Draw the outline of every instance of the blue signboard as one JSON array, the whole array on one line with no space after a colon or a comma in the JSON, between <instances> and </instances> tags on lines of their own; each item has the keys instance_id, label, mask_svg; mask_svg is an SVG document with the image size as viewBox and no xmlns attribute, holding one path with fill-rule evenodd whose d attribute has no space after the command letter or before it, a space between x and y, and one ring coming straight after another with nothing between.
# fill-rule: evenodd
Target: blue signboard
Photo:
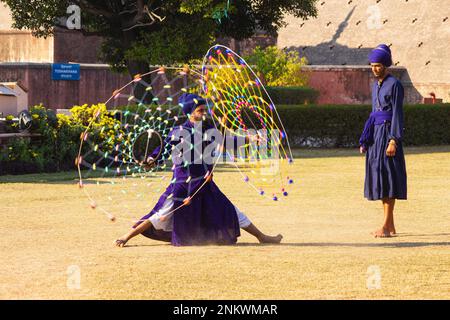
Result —
<instances>
[{"instance_id":1,"label":"blue signboard","mask_svg":"<svg viewBox=\"0 0 450 320\"><path fill-rule=\"evenodd\" d=\"M52 64L52 80L80 80L80 65L78 64Z\"/></svg>"}]
</instances>

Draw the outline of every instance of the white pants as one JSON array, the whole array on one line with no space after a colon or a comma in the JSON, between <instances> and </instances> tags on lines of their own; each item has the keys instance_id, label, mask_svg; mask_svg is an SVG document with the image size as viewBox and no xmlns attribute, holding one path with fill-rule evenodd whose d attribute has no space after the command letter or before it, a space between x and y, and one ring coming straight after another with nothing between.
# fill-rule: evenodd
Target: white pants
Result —
<instances>
[{"instance_id":1,"label":"white pants","mask_svg":"<svg viewBox=\"0 0 450 320\"><path fill-rule=\"evenodd\" d=\"M161 209L159 210L153 215L149 219L150 221L154 227L154 228L158 230L171 231L173 230L173 216L174 212L171 212L173 208L173 199L166 199ZM239 221L239 227L244 228L248 227L251 223L247 216L235 206L236 213Z\"/></svg>"}]
</instances>

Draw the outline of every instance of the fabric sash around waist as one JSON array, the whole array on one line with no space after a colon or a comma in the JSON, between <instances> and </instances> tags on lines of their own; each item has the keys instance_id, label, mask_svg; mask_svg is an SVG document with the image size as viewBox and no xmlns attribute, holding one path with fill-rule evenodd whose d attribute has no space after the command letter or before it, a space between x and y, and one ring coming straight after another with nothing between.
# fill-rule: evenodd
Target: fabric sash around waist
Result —
<instances>
[{"instance_id":1,"label":"fabric sash around waist","mask_svg":"<svg viewBox=\"0 0 450 320\"><path fill-rule=\"evenodd\" d=\"M373 144L373 140L374 128L375 125L383 124L383 123L388 121L392 121L392 112L378 111L374 112L372 112L369 117L365 124L364 128L359 141L360 145L366 148L372 144Z\"/></svg>"},{"instance_id":2,"label":"fabric sash around waist","mask_svg":"<svg viewBox=\"0 0 450 320\"><path fill-rule=\"evenodd\" d=\"M392 112L378 111L371 113L369 118L372 117L373 117L373 123L374 125L378 125L388 121L391 122L392 120Z\"/></svg>"}]
</instances>

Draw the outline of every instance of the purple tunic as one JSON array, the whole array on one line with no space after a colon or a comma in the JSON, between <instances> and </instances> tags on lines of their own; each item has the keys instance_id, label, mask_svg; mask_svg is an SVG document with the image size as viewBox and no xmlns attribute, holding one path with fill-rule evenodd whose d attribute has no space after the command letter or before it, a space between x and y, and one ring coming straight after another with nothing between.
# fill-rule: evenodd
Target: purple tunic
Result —
<instances>
[{"instance_id":1,"label":"purple tunic","mask_svg":"<svg viewBox=\"0 0 450 320\"><path fill-rule=\"evenodd\" d=\"M189 205L183 206L175 211L173 217L173 232L157 230L152 226L141 234L145 236L156 240L167 241L177 246L188 245L217 244L233 244L237 242L237 238L240 234L239 224L235 207L227 197L222 193L214 182L210 179L192 199ZM174 203L172 209L178 208L186 198L192 196L202 185L208 172L211 172L212 166L204 163L196 164L182 164L175 165L172 182L175 178L175 183L170 184L150 213L141 218L141 222L135 223L134 228L153 215L162 208L165 201L170 195ZM176 133L177 127L171 131L165 140L163 148L171 148L180 142L170 139ZM195 127L188 121L183 124L181 128L191 131ZM152 153L156 156L159 152L159 147ZM202 141L203 147L212 142ZM205 127L203 132L211 127ZM191 151L195 153L195 148ZM190 176L190 181L186 182Z\"/></svg>"},{"instance_id":2,"label":"purple tunic","mask_svg":"<svg viewBox=\"0 0 450 320\"><path fill-rule=\"evenodd\" d=\"M364 196L369 200L379 200L384 198L407 199L407 180L404 154L402 145L403 131L403 104L404 92L403 87L399 81L391 75L387 75L379 86L377 81L375 81L372 88L372 118L367 122L373 121L372 126L368 128L367 124L359 143L367 148L366 159L366 169L364 191ZM395 157L388 157L386 154L388 144L391 139L395 139L397 146Z\"/></svg>"}]
</instances>

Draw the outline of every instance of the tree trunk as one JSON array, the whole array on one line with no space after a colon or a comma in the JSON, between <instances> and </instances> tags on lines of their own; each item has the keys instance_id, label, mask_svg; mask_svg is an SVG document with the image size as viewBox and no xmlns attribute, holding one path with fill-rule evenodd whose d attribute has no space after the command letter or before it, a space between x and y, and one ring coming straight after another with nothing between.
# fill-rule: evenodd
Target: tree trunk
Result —
<instances>
[{"instance_id":1,"label":"tree trunk","mask_svg":"<svg viewBox=\"0 0 450 320\"><path fill-rule=\"evenodd\" d=\"M127 67L128 71L133 79L136 75L141 75L149 72L150 70L148 63L143 61L127 60ZM145 90L146 86L140 83L138 83L135 87L133 94L135 98L142 102L148 104L152 102L153 96L150 92ZM123 41L125 50L132 47L134 42L137 37L137 31L133 30L125 31L123 33ZM150 85L151 82L151 74L141 78Z\"/></svg>"},{"instance_id":2,"label":"tree trunk","mask_svg":"<svg viewBox=\"0 0 450 320\"><path fill-rule=\"evenodd\" d=\"M138 74L142 75L150 71L149 65L146 62L129 60L127 62L127 69L133 79ZM151 103L153 96L150 91L146 91L146 86L141 83L137 83L133 93L134 97L143 103ZM146 75L148 76L141 77L146 83L151 84L151 75Z\"/></svg>"}]
</instances>

